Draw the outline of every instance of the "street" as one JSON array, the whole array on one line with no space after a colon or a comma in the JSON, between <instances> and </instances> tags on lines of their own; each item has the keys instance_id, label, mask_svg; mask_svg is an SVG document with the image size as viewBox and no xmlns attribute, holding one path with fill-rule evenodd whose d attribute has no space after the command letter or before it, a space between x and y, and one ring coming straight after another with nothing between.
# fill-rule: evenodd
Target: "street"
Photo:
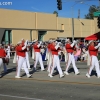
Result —
<instances>
[{"instance_id":1,"label":"street","mask_svg":"<svg viewBox=\"0 0 100 100\"><path fill-rule=\"evenodd\" d=\"M95 70L92 74L91 78L89 80L85 75L88 70L88 66L83 62L78 62L77 65L78 69L79 67L80 75L74 75L73 69L70 67L71 68L69 72L71 74L63 78L59 78L59 76L56 72L56 71L54 72L55 74L53 78L48 77L48 75L47 71L40 71L40 69L38 69L38 71L34 73L33 72L32 78L27 78L23 71L21 72L22 78L20 79L15 79L16 72L15 71L16 64L12 64L12 58L8 67L8 73L1 78L0 81L0 100L100 100L100 94L99 90L100 84L100 79L97 78L95 74ZM65 67L65 63L63 62L61 62L61 66L64 72ZM31 59L30 58L30 63L33 64L33 60ZM46 66L46 62L44 62L45 67ZM36 66L39 67L39 66L40 65ZM31 74L31 71L30 72Z\"/></svg>"}]
</instances>

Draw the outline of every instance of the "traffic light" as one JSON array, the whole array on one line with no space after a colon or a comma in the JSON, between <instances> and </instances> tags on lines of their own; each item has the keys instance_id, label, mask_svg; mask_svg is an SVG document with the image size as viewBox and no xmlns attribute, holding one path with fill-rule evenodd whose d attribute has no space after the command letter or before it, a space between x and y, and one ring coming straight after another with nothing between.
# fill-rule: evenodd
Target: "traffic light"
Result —
<instances>
[{"instance_id":1,"label":"traffic light","mask_svg":"<svg viewBox=\"0 0 100 100\"><path fill-rule=\"evenodd\" d=\"M99 29L100 27L100 15L97 19L97 25Z\"/></svg>"},{"instance_id":2,"label":"traffic light","mask_svg":"<svg viewBox=\"0 0 100 100\"><path fill-rule=\"evenodd\" d=\"M61 0L57 0L57 6L58 10L62 10L62 1Z\"/></svg>"}]
</instances>

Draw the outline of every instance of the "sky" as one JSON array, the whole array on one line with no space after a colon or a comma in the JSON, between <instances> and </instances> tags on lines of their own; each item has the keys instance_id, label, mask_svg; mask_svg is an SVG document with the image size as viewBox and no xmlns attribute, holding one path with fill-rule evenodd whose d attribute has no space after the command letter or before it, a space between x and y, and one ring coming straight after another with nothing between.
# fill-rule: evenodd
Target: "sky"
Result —
<instances>
[{"instance_id":1,"label":"sky","mask_svg":"<svg viewBox=\"0 0 100 100\"><path fill-rule=\"evenodd\" d=\"M83 3L83 4L75 2L75 0L62 0L62 10L58 10L57 7L57 0L0 0L0 8L7 9L19 10L24 11L37 12L50 13L54 13L52 12L57 11L60 18L61 17L72 18L72 15L74 19L75 18L78 18L78 11L80 8L80 18L84 18L84 14L85 15L90 11L88 11L90 6L93 5L99 6L99 2L98 1L100 0L96 0L90 1L88 0ZM9 4L5 5L3 3L5 2L12 2L8 5ZM72 7L73 5L73 9L72 11ZM73 12L73 15L72 14Z\"/></svg>"}]
</instances>

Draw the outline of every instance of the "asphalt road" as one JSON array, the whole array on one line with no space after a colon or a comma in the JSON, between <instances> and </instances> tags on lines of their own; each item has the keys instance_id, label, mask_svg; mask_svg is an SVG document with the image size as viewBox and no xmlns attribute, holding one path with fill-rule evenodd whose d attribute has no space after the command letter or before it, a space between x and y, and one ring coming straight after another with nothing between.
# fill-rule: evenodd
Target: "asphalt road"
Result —
<instances>
[{"instance_id":1,"label":"asphalt road","mask_svg":"<svg viewBox=\"0 0 100 100\"><path fill-rule=\"evenodd\" d=\"M12 64L12 58L8 67L8 73L3 76L0 80L0 100L100 100L100 78L99 80L96 76L95 70L94 70L92 75L90 79L86 78L86 76L85 75L88 70L88 66L86 66L86 63L80 62L77 63L77 67L78 67L80 71L80 75L74 75L74 72L72 68L70 66L70 71L69 69L70 74L69 76L65 76L65 77L60 79L58 74L55 74L53 78L49 78L47 75L49 74L45 71L40 71L40 69L38 69L38 71L34 73L33 74L32 78L27 78L23 71L21 73L22 77L23 75L22 79L16 79L14 78L16 73L16 64ZM64 71L65 68L65 63L61 63L61 66ZM32 58L31 60L30 58L30 63L33 64ZM46 66L46 62L44 62L45 68ZM39 65L37 67L39 68Z\"/></svg>"},{"instance_id":2,"label":"asphalt road","mask_svg":"<svg viewBox=\"0 0 100 100\"><path fill-rule=\"evenodd\" d=\"M30 80L21 80L5 79L1 79L0 82L0 100L100 100L100 86L95 85L79 84L73 84L55 82L46 82Z\"/></svg>"}]
</instances>

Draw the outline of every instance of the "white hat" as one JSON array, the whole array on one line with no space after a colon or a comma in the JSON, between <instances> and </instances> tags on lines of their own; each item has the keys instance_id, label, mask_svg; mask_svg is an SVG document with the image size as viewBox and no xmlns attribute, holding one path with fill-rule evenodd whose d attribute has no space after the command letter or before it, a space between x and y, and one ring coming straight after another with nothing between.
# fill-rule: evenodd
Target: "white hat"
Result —
<instances>
[{"instance_id":1,"label":"white hat","mask_svg":"<svg viewBox=\"0 0 100 100\"><path fill-rule=\"evenodd\" d=\"M94 40L90 40L88 44L89 46L91 42L94 42Z\"/></svg>"},{"instance_id":2,"label":"white hat","mask_svg":"<svg viewBox=\"0 0 100 100\"><path fill-rule=\"evenodd\" d=\"M24 38L20 39L23 40L24 40Z\"/></svg>"},{"instance_id":3,"label":"white hat","mask_svg":"<svg viewBox=\"0 0 100 100\"><path fill-rule=\"evenodd\" d=\"M16 44L21 44L23 42L21 41L20 41Z\"/></svg>"},{"instance_id":4,"label":"white hat","mask_svg":"<svg viewBox=\"0 0 100 100\"><path fill-rule=\"evenodd\" d=\"M69 40L70 39L66 39L65 42L68 42Z\"/></svg>"},{"instance_id":5,"label":"white hat","mask_svg":"<svg viewBox=\"0 0 100 100\"><path fill-rule=\"evenodd\" d=\"M51 39L50 38L49 43L52 43L53 40Z\"/></svg>"},{"instance_id":6,"label":"white hat","mask_svg":"<svg viewBox=\"0 0 100 100\"><path fill-rule=\"evenodd\" d=\"M56 42L55 38L54 40L53 38L52 42Z\"/></svg>"}]
</instances>

